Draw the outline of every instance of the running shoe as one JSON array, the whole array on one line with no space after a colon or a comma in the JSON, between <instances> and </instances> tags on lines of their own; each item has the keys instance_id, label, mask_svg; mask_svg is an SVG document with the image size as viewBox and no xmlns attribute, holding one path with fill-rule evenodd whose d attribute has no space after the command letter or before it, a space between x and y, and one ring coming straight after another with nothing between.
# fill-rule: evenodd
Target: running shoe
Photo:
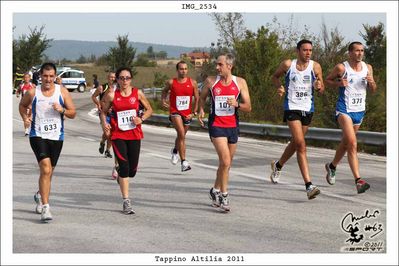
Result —
<instances>
[{"instance_id":1,"label":"running shoe","mask_svg":"<svg viewBox=\"0 0 399 266\"><path fill-rule=\"evenodd\" d=\"M219 197L220 193L220 191L215 191L215 189L213 188L211 188L209 194L209 196L212 201L212 206L215 207L220 207Z\"/></svg>"},{"instance_id":2,"label":"running shoe","mask_svg":"<svg viewBox=\"0 0 399 266\"><path fill-rule=\"evenodd\" d=\"M276 163L279 161L272 161L271 165L272 173L270 175L270 179L273 184L277 184L279 181L280 176L281 174L281 170L278 170L276 166Z\"/></svg>"},{"instance_id":3,"label":"running shoe","mask_svg":"<svg viewBox=\"0 0 399 266\"><path fill-rule=\"evenodd\" d=\"M115 180L119 177L117 176L119 176L117 167L113 167L112 174L112 179Z\"/></svg>"},{"instance_id":4,"label":"running shoe","mask_svg":"<svg viewBox=\"0 0 399 266\"><path fill-rule=\"evenodd\" d=\"M29 127L25 129L25 136L28 136L30 132L30 128Z\"/></svg>"},{"instance_id":5,"label":"running shoe","mask_svg":"<svg viewBox=\"0 0 399 266\"><path fill-rule=\"evenodd\" d=\"M220 209L225 212L229 212L230 210L229 198L228 194L225 195L221 194L219 195Z\"/></svg>"},{"instance_id":6,"label":"running shoe","mask_svg":"<svg viewBox=\"0 0 399 266\"><path fill-rule=\"evenodd\" d=\"M334 185L335 183L335 174L336 170L334 170L329 167L329 163L326 163L325 166L325 168L327 172L326 177L326 181L329 183L327 184Z\"/></svg>"},{"instance_id":7,"label":"running shoe","mask_svg":"<svg viewBox=\"0 0 399 266\"><path fill-rule=\"evenodd\" d=\"M123 202L123 213L127 215L129 214L133 214L135 213L133 209L132 208L130 199L125 199Z\"/></svg>"},{"instance_id":8,"label":"running shoe","mask_svg":"<svg viewBox=\"0 0 399 266\"><path fill-rule=\"evenodd\" d=\"M176 165L179 159L178 154L173 152L174 149L172 147L171 153L172 157L171 158L171 163L174 165Z\"/></svg>"},{"instance_id":9,"label":"running shoe","mask_svg":"<svg viewBox=\"0 0 399 266\"><path fill-rule=\"evenodd\" d=\"M320 195L320 191L317 186L316 186L312 184L306 189L308 199L310 200L315 198L319 193Z\"/></svg>"},{"instance_id":10,"label":"running shoe","mask_svg":"<svg viewBox=\"0 0 399 266\"><path fill-rule=\"evenodd\" d=\"M105 145L105 143L100 142L99 153L102 154L104 153Z\"/></svg>"},{"instance_id":11,"label":"running shoe","mask_svg":"<svg viewBox=\"0 0 399 266\"><path fill-rule=\"evenodd\" d=\"M112 155L109 150L105 150L105 154L104 152L105 158L112 158Z\"/></svg>"},{"instance_id":12,"label":"running shoe","mask_svg":"<svg viewBox=\"0 0 399 266\"><path fill-rule=\"evenodd\" d=\"M356 186L358 194L359 194L363 193L370 188L370 186L367 182L362 179L361 179L356 182Z\"/></svg>"},{"instance_id":13,"label":"running shoe","mask_svg":"<svg viewBox=\"0 0 399 266\"><path fill-rule=\"evenodd\" d=\"M191 166L189 164L186 160L184 160L181 165L181 170L182 172L191 170Z\"/></svg>"},{"instance_id":14,"label":"running shoe","mask_svg":"<svg viewBox=\"0 0 399 266\"><path fill-rule=\"evenodd\" d=\"M47 204L48 205L44 205L43 208L41 215L41 221L46 223L51 220L52 220L52 216L51 214L49 205Z\"/></svg>"},{"instance_id":15,"label":"running shoe","mask_svg":"<svg viewBox=\"0 0 399 266\"><path fill-rule=\"evenodd\" d=\"M36 208L35 210L37 214L41 214L43 209L43 206L40 193L39 194L39 190L38 192L34 194L34 200L36 203Z\"/></svg>"}]
</instances>

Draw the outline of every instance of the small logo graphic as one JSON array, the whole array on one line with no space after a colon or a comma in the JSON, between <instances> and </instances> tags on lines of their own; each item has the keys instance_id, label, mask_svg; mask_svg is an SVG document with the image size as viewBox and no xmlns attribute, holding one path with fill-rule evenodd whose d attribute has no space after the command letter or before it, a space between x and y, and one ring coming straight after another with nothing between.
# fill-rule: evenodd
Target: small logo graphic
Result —
<instances>
[{"instance_id":1,"label":"small logo graphic","mask_svg":"<svg viewBox=\"0 0 399 266\"><path fill-rule=\"evenodd\" d=\"M119 97L116 98L117 101L121 101L121 98Z\"/></svg>"},{"instance_id":2,"label":"small logo graphic","mask_svg":"<svg viewBox=\"0 0 399 266\"><path fill-rule=\"evenodd\" d=\"M130 104L134 104L136 102L136 98L134 97L133 97L129 98L129 100Z\"/></svg>"},{"instance_id":3,"label":"small logo graphic","mask_svg":"<svg viewBox=\"0 0 399 266\"><path fill-rule=\"evenodd\" d=\"M351 212L349 212L342 218L341 223L341 230L347 234L347 239L346 237L345 243L350 244L349 246L343 246L340 251L347 252L381 252L385 249L384 245L384 241L380 239L383 235L384 228L383 224L378 221L381 212L378 210L371 211L367 209L364 213L358 216Z\"/></svg>"},{"instance_id":4,"label":"small logo graphic","mask_svg":"<svg viewBox=\"0 0 399 266\"><path fill-rule=\"evenodd\" d=\"M292 82L296 82L296 76L294 75L291 79Z\"/></svg>"},{"instance_id":5,"label":"small logo graphic","mask_svg":"<svg viewBox=\"0 0 399 266\"><path fill-rule=\"evenodd\" d=\"M310 83L311 79L310 75L304 75L303 78L303 82L306 83Z\"/></svg>"},{"instance_id":6,"label":"small logo graphic","mask_svg":"<svg viewBox=\"0 0 399 266\"><path fill-rule=\"evenodd\" d=\"M221 93L221 89L218 87L216 87L214 91L215 91L215 95L220 95Z\"/></svg>"}]
</instances>

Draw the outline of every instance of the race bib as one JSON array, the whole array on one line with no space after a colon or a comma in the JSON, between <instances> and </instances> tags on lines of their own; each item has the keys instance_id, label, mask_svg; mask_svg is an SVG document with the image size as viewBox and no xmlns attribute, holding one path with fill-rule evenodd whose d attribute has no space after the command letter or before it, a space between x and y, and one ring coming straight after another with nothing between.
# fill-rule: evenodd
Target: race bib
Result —
<instances>
[{"instance_id":1,"label":"race bib","mask_svg":"<svg viewBox=\"0 0 399 266\"><path fill-rule=\"evenodd\" d=\"M358 110L362 111L363 110L365 109L365 95L362 93L350 93L349 96L349 109Z\"/></svg>"},{"instance_id":2,"label":"race bib","mask_svg":"<svg viewBox=\"0 0 399 266\"><path fill-rule=\"evenodd\" d=\"M61 124L61 119L59 118L42 118L44 119L40 119L40 129L41 137L44 139L58 139L60 134Z\"/></svg>"},{"instance_id":3,"label":"race bib","mask_svg":"<svg viewBox=\"0 0 399 266\"><path fill-rule=\"evenodd\" d=\"M134 123L133 118L137 116L136 111L137 110L124 110L126 111L121 111L117 112L118 126L120 130L125 131L134 129L136 126Z\"/></svg>"},{"instance_id":4,"label":"race bib","mask_svg":"<svg viewBox=\"0 0 399 266\"><path fill-rule=\"evenodd\" d=\"M235 96L233 95L227 95L225 96L215 96L215 114L218 116L229 116L234 115L235 111L235 107L231 106L227 103L227 99L231 98L235 98Z\"/></svg>"},{"instance_id":5,"label":"race bib","mask_svg":"<svg viewBox=\"0 0 399 266\"><path fill-rule=\"evenodd\" d=\"M307 99L310 94L307 89L306 87L294 87L292 97L293 100L297 102L298 101L303 101Z\"/></svg>"},{"instance_id":6,"label":"race bib","mask_svg":"<svg viewBox=\"0 0 399 266\"><path fill-rule=\"evenodd\" d=\"M191 96L176 96L176 104L177 110L181 111L189 109L190 97Z\"/></svg>"}]
</instances>

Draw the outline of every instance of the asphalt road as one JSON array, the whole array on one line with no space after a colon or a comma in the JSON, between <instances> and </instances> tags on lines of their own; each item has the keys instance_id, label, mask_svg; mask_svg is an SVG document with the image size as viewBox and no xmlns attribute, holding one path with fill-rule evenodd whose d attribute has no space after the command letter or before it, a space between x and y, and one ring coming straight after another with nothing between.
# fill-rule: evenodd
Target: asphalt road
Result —
<instances>
[{"instance_id":1,"label":"asphalt road","mask_svg":"<svg viewBox=\"0 0 399 266\"><path fill-rule=\"evenodd\" d=\"M110 178L114 159L106 159L97 152L101 130L97 119L88 114L93 107L89 93L73 93L72 95L78 111L77 119L65 121L66 137L62 153L54 174L50 201L54 220L48 224L40 223L40 215L34 213L33 195L37 190L38 167L27 137L23 137L23 125L17 110L18 99L13 98L13 253L244 253L350 253L358 246L357 252L386 252L386 157L359 154L362 175L371 185L371 189L363 194L356 194L354 182L345 157L338 169L336 186L329 186L325 180L324 163L332 159L335 151L308 147L308 157L313 183L320 187L321 193L315 200L308 200L295 157L291 158L284 168L280 184L274 185L269 180L270 162L280 156L286 144L240 137L237 151L230 174L231 213L224 214L211 207L208 192L214 181L218 161L212 145L206 132L190 131L187 136L187 156L193 170L182 173L179 166L170 164L170 149L173 144L175 133L173 128L145 125L138 174L130 182L130 192L136 215L125 215L121 213L122 205L119 188L116 182ZM350 224L360 231L346 232L340 227L350 228ZM371 250L372 245L379 245L380 249Z\"/></svg>"}]
</instances>

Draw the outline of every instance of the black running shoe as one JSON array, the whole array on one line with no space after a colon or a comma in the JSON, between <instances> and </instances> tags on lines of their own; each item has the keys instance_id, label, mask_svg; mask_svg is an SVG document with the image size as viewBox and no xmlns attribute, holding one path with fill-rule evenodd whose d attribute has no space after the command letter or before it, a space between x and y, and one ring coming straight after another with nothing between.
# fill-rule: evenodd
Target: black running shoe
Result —
<instances>
[{"instance_id":1,"label":"black running shoe","mask_svg":"<svg viewBox=\"0 0 399 266\"><path fill-rule=\"evenodd\" d=\"M102 154L104 153L105 145L105 143L100 142L99 153Z\"/></svg>"},{"instance_id":2,"label":"black running shoe","mask_svg":"<svg viewBox=\"0 0 399 266\"><path fill-rule=\"evenodd\" d=\"M106 158L112 158L112 155L109 150L106 150L104 154Z\"/></svg>"}]
</instances>

